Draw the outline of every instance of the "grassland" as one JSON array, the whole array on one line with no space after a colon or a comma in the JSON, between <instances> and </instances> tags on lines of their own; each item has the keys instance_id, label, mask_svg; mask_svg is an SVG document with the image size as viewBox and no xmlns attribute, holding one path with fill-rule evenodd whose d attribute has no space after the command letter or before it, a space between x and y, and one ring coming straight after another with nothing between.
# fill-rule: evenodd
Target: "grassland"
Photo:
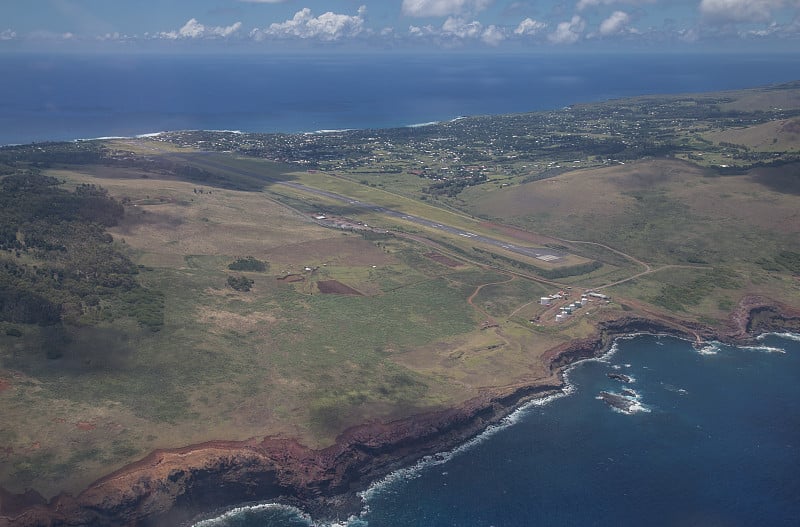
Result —
<instances>
[{"instance_id":1,"label":"grassland","mask_svg":"<svg viewBox=\"0 0 800 527\"><path fill-rule=\"evenodd\" d=\"M242 439L267 435L298 437L309 446L328 446L344 428L372 419L387 420L453 404L475 395L480 388L549 375L537 358L561 339L557 336L516 335L513 328L480 329L486 315L501 317L546 289L532 282L518 288L486 287L475 297L479 310L468 301L481 285L505 281L510 277L463 262L455 269L425 256L431 247L390 235L371 242L364 235L319 227L304 215L275 202L267 193L219 189L129 172L123 177L99 177L109 173L91 168L48 171L69 189L91 181L127 205L124 222L110 230L116 241L142 267L137 280L164 297L164 326L156 333L140 330L133 321L121 321L108 326L125 341L125 353L99 367L84 367L79 361L71 370L35 351L47 336L44 328L3 322L0 344L5 389L0 394L3 429L0 480L5 488L18 492L30 487L49 497L62 490L77 491L93 480L157 448L182 446L214 439ZM358 296L321 295L315 283L334 279L362 293ZM229 271L228 265L246 255L269 263L269 272ZM226 287L227 276L246 275L254 284L248 293ZM416 359L430 350L450 357L443 365ZM297 280L278 280L290 274Z\"/></svg>"},{"instance_id":2,"label":"grassland","mask_svg":"<svg viewBox=\"0 0 800 527\"><path fill-rule=\"evenodd\" d=\"M225 153L194 153L192 140L213 146L213 134L186 132L155 140L107 142L101 147L60 145L53 160L36 150L34 168L44 167L69 190L94 183L125 205L125 219L110 230L113 246L138 266L137 284L164 300L157 332L124 313L102 320L86 319L68 331L70 356L49 356L41 351L53 336L47 326L0 321L0 485L16 493L32 487L49 498L63 490L74 491L157 448L178 447L210 440L272 436L297 438L309 447L327 447L348 427L373 420L385 421L455 405L489 389L553 380L541 356L553 347L593 334L596 322L636 312L721 326L744 295L759 295L797 307L800 296L800 200L797 118L785 112L800 110L800 100L788 89L719 96L631 99L537 115L466 119L431 130L357 133L318 137L280 137L285 152L294 142L342 146L348 153L366 152L364 159L296 159L286 152L291 165ZM511 243L549 248L565 255L557 264L528 257L495 246L280 183L289 181ZM612 303L595 301L561 324L553 321L559 306L540 306L539 299L560 290L577 293L592 287L612 296ZM320 212L348 219L360 229L327 228L311 218ZM33 251L7 251L0 263L42 264ZM231 263L250 258L267 263L263 270L230 270ZM16 151L2 152L0 170L19 170ZM251 290L242 292L228 286L230 277L242 277ZM268 146L275 138L245 139Z\"/></svg>"},{"instance_id":3,"label":"grassland","mask_svg":"<svg viewBox=\"0 0 800 527\"><path fill-rule=\"evenodd\" d=\"M778 186L764 183L765 178L789 177L785 167L756 169L742 175L720 176L710 170L677 160L646 160L627 165L570 172L553 178L491 193L467 190L464 195L475 213L552 236L576 240L591 240L617 249L649 264L652 269L672 266L609 289L612 294L633 297L673 312L719 320L723 320L743 292L762 295L791 304L798 298L798 283L788 268L773 264L781 253L800 253L798 196ZM600 280L612 283L615 276L609 275ZM585 285L587 277L579 277L578 281Z\"/></svg>"}]
</instances>

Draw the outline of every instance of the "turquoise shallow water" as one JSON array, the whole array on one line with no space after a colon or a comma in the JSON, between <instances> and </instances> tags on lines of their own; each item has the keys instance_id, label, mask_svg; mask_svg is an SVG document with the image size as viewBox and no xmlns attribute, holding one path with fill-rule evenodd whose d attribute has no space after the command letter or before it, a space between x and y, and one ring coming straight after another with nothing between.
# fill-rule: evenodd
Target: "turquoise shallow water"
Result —
<instances>
[{"instance_id":1,"label":"turquoise shallow water","mask_svg":"<svg viewBox=\"0 0 800 527\"><path fill-rule=\"evenodd\" d=\"M472 527L645 525L652 526L797 526L800 509L800 335L768 335L753 347L737 348L713 344L699 352L686 342L668 337L640 336L618 341L615 352L604 359L584 362L569 370L570 394L520 410L505 424L453 452L392 475L365 492L363 514L344 523L354 527L447 526ZM265 505L241 509L202 523L197 527L263 527L315 525L314 520L291 508ZM625 395L624 388L638 401L629 413L619 412L597 397L601 391ZM635 380L629 384L609 377L608 373L623 373Z\"/></svg>"}]
</instances>

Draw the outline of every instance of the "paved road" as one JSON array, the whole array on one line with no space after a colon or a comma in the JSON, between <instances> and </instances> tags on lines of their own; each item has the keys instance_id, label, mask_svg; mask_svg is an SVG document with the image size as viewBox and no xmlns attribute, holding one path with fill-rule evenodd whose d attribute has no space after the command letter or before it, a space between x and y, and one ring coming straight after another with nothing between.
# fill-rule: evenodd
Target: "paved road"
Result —
<instances>
[{"instance_id":1,"label":"paved road","mask_svg":"<svg viewBox=\"0 0 800 527\"><path fill-rule=\"evenodd\" d=\"M356 199L336 193L307 186L296 182L273 179L269 179L273 185L289 187L305 193L321 196L350 205L351 207L363 209L410 222L436 230L470 239L477 242L504 249L511 252L549 262L558 262L564 257L564 253L547 248L535 248L508 242L436 222L427 219ZM230 172L249 177L265 179L263 175L256 172L215 162L212 156L194 154L176 154L193 163Z\"/></svg>"}]
</instances>

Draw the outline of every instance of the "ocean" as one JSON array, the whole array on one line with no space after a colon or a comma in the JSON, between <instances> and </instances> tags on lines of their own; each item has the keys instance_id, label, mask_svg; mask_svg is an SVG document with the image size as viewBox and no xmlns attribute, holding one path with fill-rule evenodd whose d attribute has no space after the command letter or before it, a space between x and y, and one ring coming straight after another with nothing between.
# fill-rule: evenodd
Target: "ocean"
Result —
<instances>
[{"instance_id":1,"label":"ocean","mask_svg":"<svg viewBox=\"0 0 800 527\"><path fill-rule=\"evenodd\" d=\"M403 55L389 52L366 55L325 54L321 55L205 55L167 56L154 54L74 55L0 54L0 145L114 136L131 136L168 130L194 129L292 133L334 129L398 127L471 115L509 113L556 109L571 104L638 95L736 89L795 80L800 76L800 54L571 54L567 53Z\"/></svg>"},{"instance_id":2,"label":"ocean","mask_svg":"<svg viewBox=\"0 0 800 527\"><path fill-rule=\"evenodd\" d=\"M351 527L490 527L621 526L644 525L653 527L796 526L800 515L800 358L800 334L766 335L755 346L735 347L712 343L698 351L688 342L669 337L639 336L618 340L611 353L601 359L581 362L568 371L569 388L566 395L530 404L468 444L392 474L364 492L362 514L333 524ZM267 504L245 507L196 523L195 527L301 527L329 525L290 507ZM627 414L599 399L600 392L626 395L637 400ZM625 374L631 383L612 378L607 374Z\"/></svg>"}]
</instances>

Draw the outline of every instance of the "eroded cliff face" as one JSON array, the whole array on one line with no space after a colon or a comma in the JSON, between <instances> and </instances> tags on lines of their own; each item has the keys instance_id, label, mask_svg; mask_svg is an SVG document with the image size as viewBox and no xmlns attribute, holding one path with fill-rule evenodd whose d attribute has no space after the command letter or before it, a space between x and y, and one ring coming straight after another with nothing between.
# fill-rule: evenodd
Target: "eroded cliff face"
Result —
<instances>
[{"instance_id":1,"label":"eroded cliff face","mask_svg":"<svg viewBox=\"0 0 800 527\"><path fill-rule=\"evenodd\" d=\"M594 336L566 343L547 352L544 357L554 374L552 378L514 387L489 391L459 406L389 423L370 423L349 430L340 436L336 444L323 450L311 450L293 440L269 438L239 442L212 442L179 449L156 451L140 461L97 481L78 496L63 494L47 503L33 491L20 495L12 495L0 490L0 527L65 526L166 526L188 521L198 513L245 502L273 500L300 506L315 515L344 514L357 511L360 506L356 493L373 481L424 456L447 450L472 437L510 413L522 402L559 391L558 374L575 361L599 355L608 349L616 337L636 333L668 334L694 340L714 338L728 342L748 341L755 333L800 328L800 311L786 306L770 304L766 299L750 297L743 300L723 330L715 333L706 328L669 318L625 317L599 322Z\"/></svg>"},{"instance_id":2,"label":"eroded cliff face","mask_svg":"<svg viewBox=\"0 0 800 527\"><path fill-rule=\"evenodd\" d=\"M190 520L199 512L249 501L272 500L298 505L312 513L355 512L360 507L354 491L363 489L370 482L425 455L440 452L468 439L509 413L523 401L558 390L559 385L522 386L502 393L487 393L458 407L386 424L376 423L353 428L341 436L335 445L320 451L311 450L294 441L276 438L242 442L213 442L180 449L157 451L142 460L96 482L78 496L60 495L47 505L41 499L21 506L4 501L0 525L23 526L143 526L175 525Z\"/></svg>"}]
</instances>

